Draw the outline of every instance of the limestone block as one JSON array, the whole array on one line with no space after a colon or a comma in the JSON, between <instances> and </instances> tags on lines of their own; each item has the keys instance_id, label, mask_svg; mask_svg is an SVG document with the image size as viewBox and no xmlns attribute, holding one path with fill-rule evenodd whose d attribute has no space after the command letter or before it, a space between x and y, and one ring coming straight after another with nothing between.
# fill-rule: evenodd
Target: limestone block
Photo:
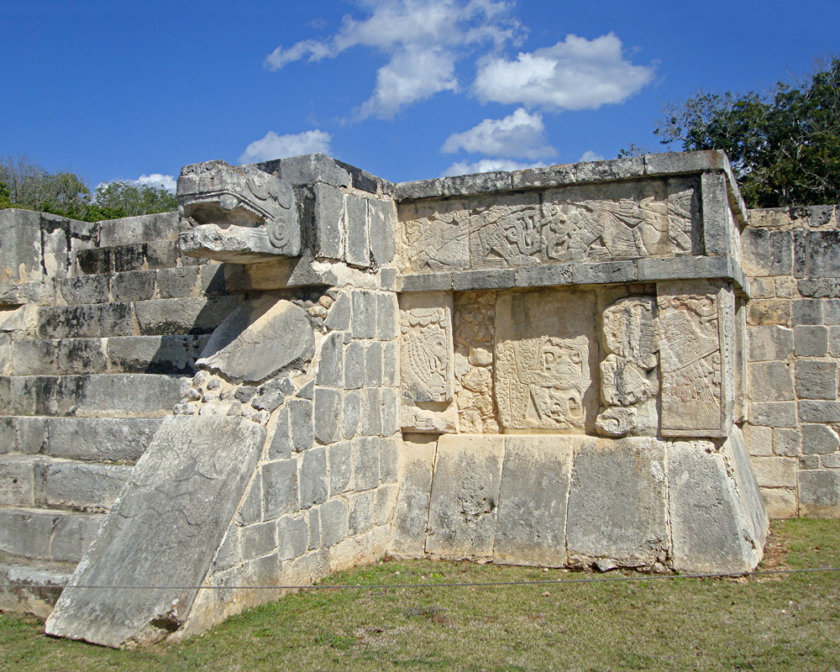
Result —
<instances>
[{"instance_id":1,"label":"limestone block","mask_svg":"<svg viewBox=\"0 0 840 672\"><path fill-rule=\"evenodd\" d=\"M840 471L802 471L799 475L799 491L800 515L824 518L837 518L840 514Z\"/></svg>"},{"instance_id":2,"label":"limestone block","mask_svg":"<svg viewBox=\"0 0 840 672\"><path fill-rule=\"evenodd\" d=\"M840 438L832 428L823 424L806 425L801 426L802 446L802 454L826 454L833 453L840 448Z\"/></svg>"},{"instance_id":3,"label":"limestone block","mask_svg":"<svg viewBox=\"0 0 840 672\"><path fill-rule=\"evenodd\" d=\"M432 555L451 559L474 558L491 559L496 532L501 476L504 457L504 436L444 435L439 438L432 485L429 512L429 535L426 542L426 552Z\"/></svg>"},{"instance_id":4,"label":"limestone block","mask_svg":"<svg viewBox=\"0 0 840 672\"><path fill-rule=\"evenodd\" d=\"M0 461L0 506L21 507L32 507L34 503L34 466L32 458L17 456L11 456Z\"/></svg>"},{"instance_id":5,"label":"limestone block","mask_svg":"<svg viewBox=\"0 0 840 672\"><path fill-rule=\"evenodd\" d=\"M420 557L424 555L436 444L435 440L425 440L417 441L405 440L400 447L400 468L399 489L394 518L394 537L393 548L396 553L411 557Z\"/></svg>"},{"instance_id":6,"label":"limestone block","mask_svg":"<svg viewBox=\"0 0 840 672\"><path fill-rule=\"evenodd\" d=\"M796 362L796 394L801 399L815 399L832 400L837 398L837 363L833 361L800 360Z\"/></svg>"},{"instance_id":7,"label":"limestone block","mask_svg":"<svg viewBox=\"0 0 840 672\"><path fill-rule=\"evenodd\" d=\"M797 407L795 402L754 402L749 404L749 422L754 425L769 427L797 427Z\"/></svg>"},{"instance_id":8,"label":"limestone block","mask_svg":"<svg viewBox=\"0 0 840 672\"><path fill-rule=\"evenodd\" d=\"M795 248L796 260L795 270L797 277L840 277L840 231L830 230L828 231L811 231L804 233L803 244Z\"/></svg>"},{"instance_id":9,"label":"limestone block","mask_svg":"<svg viewBox=\"0 0 840 672\"><path fill-rule=\"evenodd\" d=\"M339 390L320 388L316 388L314 395L313 415L314 433L316 439L321 443L326 444L336 441L342 437L342 420L341 416L342 406L342 395Z\"/></svg>"},{"instance_id":10,"label":"limestone block","mask_svg":"<svg viewBox=\"0 0 840 672\"><path fill-rule=\"evenodd\" d=\"M376 305L377 339L384 341L391 341L395 339L399 333L397 297L392 293L381 293L376 295Z\"/></svg>"},{"instance_id":11,"label":"limestone block","mask_svg":"<svg viewBox=\"0 0 840 672\"><path fill-rule=\"evenodd\" d=\"M0 252L0 286L13 285L41 279L43 273L41 261L42 253L40 217L39 213L16 209L0 210L0 238L3 242Z\"/></svg>"},{"instance_id":12,"label":"limestone block","mask_svg":"<svg viewBox=\"0 0 840 672\"><path fill-rule=\"evenodd\" d=\"M89 464L74 462L44 462L36 466L36 478L42 483L37 504L55 508L64 508L97 512L109 510L130 476L132 468L127 466L104 464Z\"/></svg>"},{"instance_id":13,"label":"limestone block","mask_svg":"<svg viewBox=\"0 0 840 672\"><path fill-rule=\"evenodd\" d=\"M567 529L566 535L570 562L579 565L597 564L604 569L618 566L649 567L658 562L664 562L668 554L668 537L666 519L665 451L663 444L653 439L638 439L586 441L575 450L571 486L569 495Z\"/></svg>"},{"instance_id":14,"label":"limestone block","mask_svg":"<svg viewBox=\"0 0 840 672\"><path fill-rule=\"evenodd\" d=\"M365 388L361 394L361 401L360 424L359 430L362 435L369 436L378 436L382 434L382 411L380 390L376 388Z\"/></svg>"},{"instance_id":15,"label":"limestone block","mask_svg":"<svg viewBox=\"0 0 840 672\"><path fill-rule=\"evenodd\" d=\"M365 490L377 487L380 481L380 467L379 460L380 454L379 439L375 437L358 437L352 441L354 484L354 489L358 491Z\"/></svg>"},{"instance_id":16,"label":"limestone block","mask_svg":"<svg viewBox=\"0 0 840 672\"><path fill-rule=\"evenodd\" d=\"M16 432L17 428L17 418L11 417L0 417L0 454L3 454L18 451Z\"/></svg>"},{"instance_id":17,"label":"limestone block","mask_svg":"<svg viewBox=\"0 0 840 672\"><path fill-rule=\"evenodd\" d=\"M742 234L743 267L746 273L751 276L777 276L792 273L793 253L792 236L790 231L775 231L759 228L746 228Z\"/></svg>"},{"instance_id":18,"label":"limestone block","mask_svg":"<svg viewBox=\"0 0 840 672\"><path fill-rule=\"evenodd\" d=\"M342 541L347 537L348 527L348 508L346 503L341 499L331 499L320 506L321 536L323 546L328 548L333 546Z\"/></svg>"},{"instance_id":19,"label":"limestone block","mask_svg":"<svg viewBox=\"0 0 840 672\"><path fill-rule=\"evenodd\" d=\"M222 323L241 304L241 297L231 295L215 297L201 297L174 299L159 299L134 303L134 309L140 334L144 335L198 333L209 333ZM133 331L129 333L119 333L113 335L133 335ZM103 330L103 335L111 335L113 332Z\"/></svg>"},{"instance_id":20,"label":"limestone block","mask_svg":"<svg viewBox=\"0 0 840 672\"><path fill-rule=\"evenodd\" d=\"M263 520L263 503L262 470L257 469L237 512L234 521L236 526L240 527L254 524Z\"/></svg>"},{"instance_id":21,"label":"limestone block","mask_svg":"<svg viewBox=\"0 0 840 672\"><path fill-rule=\"evenodd\" d=\"M73 584L98 585L195 586L203 580L257 462L264 438L264 430L248 420L207 416L170 416L165 420L152 443L132 473L130 484L114 508L72 579ZM49 634L114 646L153 641L179 627L188 617L197 591L174 588L115 591L81 588L64 592L46 625Z\"/></svg>"},{"instance_id":22,"label":"limestone block","mask_svg":"<svg viewBox=\"0 0 840 672\"><path fill-rule=\"evenodd\" d=\"M504 459L502 467L494 551L494 561L505 563L544 566L562 566L566 564L566 507L574 446L580 440L567 437L509 436L506 440Z\"/></svg>"},{"instance_id":23,"label":"limestone block","mask_svg":"<svg viewBox=\"0 0 840 672\"><path fill-rule=\"evenodd\" d=\"M761 493L768 516L772 519L780 519L793 518L797 516L797 507L796 490L787 488L761 488Z\"/></svg>"},{"instance_id":24,"label":"limestone block","mask_svg":"<svg viewBox=\"0 0 840 672\"><path fill-rule=\"evenodd\" d=\"M353 338L376 338L377 300L377 296L375 293L363 290L354 290L352 294L352 328Z\"/></svg>"},{"instance_id":25,"label":"limestone block","mask_svg":"<svg viewBox=\"0 0 840 672\"><path fill-rule=\"evenodd\" d=\"M749 377L748 394L750 399L757 401L790 401L795 399L792 367L787 361L771 361L769 362L757 362L748 364Z\"/></svg>"},{"instance_id":26,"label":"limestone block","mask_svg":"<svg viewBox=\"0 0 840 672\"><path fill-rule=\"evenodd\" d=\"M364 533L372 527L374 523L376 491L371 490L354 495L350 500L350 506L348 520L348 533L352 535Z\"/></svg>"},{"instance_id":27,"label":"limestone block","mask_svg":"<svg viewBox=\"0 0 840 672\"><path fill-rule=\"evenodd\" d=\"M276 412L274 425L269 429L270 439L268 453L268 459L273 460L291 457L292 447L292 442L289 423L289 410L287 405Z\"/></svg>"},{"instance_id":28,"label":"limestone block","mask_svg":"<svg viewBox=\"0 0 840 672\"><path fill-rule=\"evenodd\" d=\"M329 479L329 495L334 496L344 492L349 488L352 475L353 465L350 441L344 441L327 446L326 450Z\"/></svg>"},{"instance_id":29,"label":"limestone block","mask_svg":"<svg viewBox=\"0 0 840 672\"><path fill-rule=\"evenodd\" d=\"M27 558L74 563L78 562L96 534L103 519L103 514L84 514L75 512L47 511L2 507L0 511L0 553Z\"/></svg>"},{"instance_id":30,"label":"limestone block","mask_svg":"<svg viewBox=\"0 0 840 672\"><path fill-rule=\"evenodd\" d=\"M240 550L242 559L246 561L252 560L272 553L277 549L276 528L276 523L272 521L263 523L254 523L241 528L239 533L240 539Z\"/></svg>"},{"instance_id":31,"label":"limestone block","mask_svg":"<svg viewBox=\"0 0 840 672\"><path fill-rule=\"evenodd\" d=\"M346 389L353 390L361 388L364 384L365 376L365 349L363 344L354 340L346 346L344 350L344 386Z\"/></svg>"},{"instance_id":32,"label":"limestone block","mask_svg":"<svg viewBox=\"0 0 840 672\"><path fill-rule=\"evenodd\" d=\"M372 342L365 348L365 363L366 385L373 386L378 386L382 385L382 344L379 342Z\"/></svg>"},{"instance_id":33,"label":"limestone block","mask_svg":"<svg viewBox=\"0 0 840 672\"><path fill-rule=\"evenodd\" d=\"M307 508L326 501L328 494L328 480L326 447L318 446L303 452L299 472L299 492L301 508Z\"/></svg>"},{"instance_id":34,"label":"limestone block","mask_svg":"<svg viewBox=\"0 0 840 672\"><path fill-rule=\"evenodd\" d=\"M344 401L342 419L343 423L342 428L343 439L352 439L355 435L358 427L361 410L361 397L358 391L350 390L344 393Z\"/></svg>"},{"instance_id":35,"label":"limestone block","mask_svg":"<svg viewBox=\"0 0 840 672\"><path fill-rule=\"evenodd\" d=\"M346 292L342 292L337 297L329 312L325 322L326 329L342 331L349 329L351 317L351 305L349 296Z\"/></svg>"},{"instance_id":36,"label":"limestone block","mask_svg":"<svg viewBox=\"0 0 840 672\"><path fill-rule=\"evenodd\" d=\"M292 459L287 459L264 463L261 468L262 476L262 517L267 520L276 518L280 515L298 510L299 506L299 496L297 460Z\"/></svg>"},{"instance_id":37,"label":"limestone block","mask_svg":"<svg viewBox=\"0 0 840 672\"><path fill-rule=\"evenodd\" d=\"M396 214L393 202L368 199L370 252L373 262L377 265L383 265L390 264L394 259L396 252Z\"/></svg>"},{"instance_id":38,"label":"limestone block","mask_svg":"<svg viewBox=\"0 0 840 672\"><path fill-rule=\"evenodd\" d=\"M748 328L749 356L749 361L785 360L793 351L794 344L793 335L793 330L775 325L757 326Z\"/></svg>"},{"instance_id":39,"label":"limestone block","mask_svg":"<svg viewBox=\"0 0 840 672\"><path fill-rule=\"evenodd\" d=\"M317 244L316 257L324 257L338 260L344 258L344 198L342 190L327 184L319 183L312 186L315 196L315 221Z\"/></svg>"},{"instance_id":40,"label":"limestone block","mask_svg":"<svg viewBox=\"0 0 840 672\"><path fill-rule=\"evenodd\" d=\"M110 276L111 292L111 298L115 301L128 302L151 300L156 288L157 275L155 271L140 270L118 273Z\"/></svg>"},{"instance_id":41,"label":"limestone block","mask_svg":"<svg viewBox=\"0 0 840 672\"><path fill-rule=\"evenodd\" d=\"M350 194L346 194L345 199L345 233L346 237L345 256L348 264L365 268L370 265L369 234L367 199Z\"/></svg>"},{"instance_id":42,"label":"limestone block","mask_svg":"<svg viewBox=\"0 0 840 672\"><path fill-rule=\"evenodd\" d=\"M670 442L667 448L667 473L669 496L669 514L671 525L673 569L681 572L716 573L742 573L752 570L761 558L762 546L731 476L727 475L727 463L724 454L710 452L711 444L701 441Z\"/></svg>"},{"instance_id":43,"label":"limestone block","mask_svg":"<svg viewBox=\"0 0 840 672\"><path fill-rule=\"evenodd\" d=\"M434 202L400 203L398 208L399 224L399 254L402 271L437 271L468 268L470 261L469 229L467 212L469 207L466 200L456 199L443 202Z\"/></svg>"},{"instance_id":44,"label":"limestone block","mask_svg":"<svg viewBox=\"0 0 840 672\"><path fill-rule=\"evenodd\" d=\"M302 556L306 552L309 538L309 527L304 516L284 516L277 520L277 533L278 551L279 559L282 561Z\"/></svg>"},{"instance_id":45,"label":"limestone block","mask_svg":"<svg viewBox=\"0 0 840 672\"><path fill-rule=\"evenodd\" d=\"M758 484L762 487L795 487L797 474L797 462L795 459L780 457L753 457L751 460Z\"/></svg>"},{"instance_id":46,"label":"limestone block","mask_svg":"<svg viewBox=\"0 0 840 672\"><path fill-rule=\"evenodd\" d=\"M276 301L270 296L240 307L227 317L214 332L196 365L218 372L235 381L258 382L274 375L285 367L296 362L310 360L314 351L314 341L313 332L306 314L301 308L285 300Z\"/></svg>"},{"instance_id":47,"label":"limestone block","mask_svg":"<svg viewBox=\"0 0 840 672\"><path fill-rule=\"evenodd\" d=\"M744 439L750 456L769 456L773 454L773 428L746 424L743 428Z\"/></svg>"},{"instance_id":48,"label":"limestone block","mask_svg":"<svg viewBox=\"0 0 840 672\"><path fill-rule=\"evenodd\" d=\"M295 399L288 402L292 444L294 451L301 451L310 447L314 442L312 401L304 399Z\"/></svg>"},{"instance_id":49,"label":"limestone block","mask_svg":"<svg viewBox=\"0 0 840 672\"><path fill-rule=\"evenodd\" d=\"M734 307L730 291L712 283L676 281L671 283L661 283L657 286L660 336L659 342L661 386L661 430L663 436L722 436L727 434L727 410L731 411L733 391L727 385L734 377L733 353L727 346L734 337Z\"/></svg>"},{"instance_id":50,"label":"limestone block","mask_svg":"<svg viewBox=\"0 0 840 672\"><path fill-rule=\"evenodd\" d=\"M748 305L748 315L747 320L749 325L789 325L791 321L791 301L786 299L754 299Z\"/></svg>"},{"instance_id":51,"label":"limestone block","mask_svg":"<svg viewBox=\"0 0 840 672\"><path fill-rule=\"evenodd\" d=\"M322 344L316 379L317 384L332 387L341 387L343 382L343 334L336 332L328 335L324 340Z\"/></svg>"},{"instance_id":52,"label":"limestone block","mask_svg":"<svg viewBox=\"0 0 840 672\"><path fill-rule=\"evenodd\" d=\"M792 321L793 325L817 325L824 323L823 312L823 301L816 299L801 299L792 301Z\"/></svg>"},{"instance_id":53,"label":"limestone block","mask_svg":"<svg viewBox=\"0 0 840 672\"><path fill-rule=\"evenodd\" d=\"M658 416L656 406L656 397L659 387L657 372L657 350L654 315L655 299L648 297L627 297L619 300L607 308L602 315L601 329L606 356L600 363L601 398L602 409L596 420L596 428L601 435L619 437L631 434L655 434L658 427Z\"/></svg>"},{"instance_id":54,"label":"limestone block","mask_svg":"<svg viewBox=\"0 0 840 672\"><path fill-rule=\"evenodd\" d=\"M840 422L840 403L833 401L803 401L799 401L799 418L802 422L823 423L836 423Z\"/></svg>"},{"instance_id":55,"label":"limestone block","mask_svg":"<svg viewBox=\"0 0 840 672\"><path fill-rule=\"evenodd\" d=\"M794 429L776 428L772 430L773 432L773 453L780 456L795 457L800 454L801 433L800 429Z\"/></svg>"}]
</instances>

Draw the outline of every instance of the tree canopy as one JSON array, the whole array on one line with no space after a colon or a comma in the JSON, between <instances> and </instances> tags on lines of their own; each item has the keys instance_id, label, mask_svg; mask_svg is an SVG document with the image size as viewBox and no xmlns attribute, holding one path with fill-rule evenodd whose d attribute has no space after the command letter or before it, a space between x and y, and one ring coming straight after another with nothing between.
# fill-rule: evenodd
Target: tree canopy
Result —
<instances>
[{"instance_id":1,"label":"tree canopy","mask_svg":"<svg viewBox=\"0 0 840 672\"><path fill-rule=\"evenodd\" d=\"M840 58L834 58L828 67L812 76L810 80L794 87L779 81L771 94L763 95L753 92L741 95L699 92L683 103L668 105L654 133L661 137L661 144L679 143L683 150L723 149L729 157L745 200L750 207L802 206L840 202ZM623 155L632 154L632 150L624 150Z\"/></svg>"},{"instance_id":2,"label":"tree canopy","mask_svg":"<svg viewBox=\"0 0 840 672\"><path fill-rule=\"evenodd\" d=\"M164 188L124 181L115 181L100 185L93 195L83 180L71 172L50 173L35 162L25 157L15 159L7 158L0 160L0 209L14 207L48 212L86 221L92 221L168 211L178 208L176 197Z\"/></svg>"}]
</instances>

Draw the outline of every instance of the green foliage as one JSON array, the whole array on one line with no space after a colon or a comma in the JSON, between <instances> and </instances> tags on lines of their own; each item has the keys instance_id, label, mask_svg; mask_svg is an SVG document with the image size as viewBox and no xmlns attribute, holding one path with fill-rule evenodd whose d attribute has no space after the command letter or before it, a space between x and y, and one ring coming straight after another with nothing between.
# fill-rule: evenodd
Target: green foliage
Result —
<instances>
[{"instance_id":1,"label":"green foliage","mask_svg":"<svg viewBox=\"0 0 840 672\"><path fill-rule=\"evenodd\" d=\"M71 172L50 173L27 157L0 159L0 209L13 207L47 212L85 221L97 221L144 214L171 211L177 208L177 201L175 196L163 188L123 181L110 182L99 186L93 196L89 188L80 177Z\"/></svg>"},{"instance_id":2,"label":"green foliage","mask_svg":"<svg viewBox=\"0 0 840 672\"><path fill-rule=\"evenodd\" d=\"M170 211L177 209L177 201L175 196L164 188L121 181L113 181L99 186L95 192L94 202L98 207L106 211L119 211L124 213L120 216L130 216Z\"/></svg>"},{"instance_id":3,"label":"green foliage","mask_svg":"<svg viewBox=\"0 0 840 672\"><path fill-rule=\"evenodd\" d=\"M682 104L665 106L665 116L654 132L662 138L662 144L680 143L683 150L723 149L729 156L746 202L752 207L800 206L840 202L840 58L834 58L828 68L814 75L809 81L794 87L779 81L771 95L763 96L753 92L741 95L700 92Z\"/></svg>"}]
</instances>

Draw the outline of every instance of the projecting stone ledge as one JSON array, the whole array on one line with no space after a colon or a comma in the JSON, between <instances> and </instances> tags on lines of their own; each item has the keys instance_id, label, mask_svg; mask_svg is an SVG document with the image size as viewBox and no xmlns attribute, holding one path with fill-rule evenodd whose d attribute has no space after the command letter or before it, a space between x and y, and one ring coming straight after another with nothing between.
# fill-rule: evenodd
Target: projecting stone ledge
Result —
<instances>
[{"instance_id":1,"label":"projecting stone ledge","mask_svg":"<svg viewBox=\"0 0 840 672\"><path fill-rule=\"evenodd\" d=\"M263 446L265 429L242 418L203 416L168 416L145 453L135 467L132 476L62 594L46 624L46 633L113 647L122 647L154 642L180 628L188 618L198 590L189 587L200 585L234 514Z\"/></svg>"}]
</instances>

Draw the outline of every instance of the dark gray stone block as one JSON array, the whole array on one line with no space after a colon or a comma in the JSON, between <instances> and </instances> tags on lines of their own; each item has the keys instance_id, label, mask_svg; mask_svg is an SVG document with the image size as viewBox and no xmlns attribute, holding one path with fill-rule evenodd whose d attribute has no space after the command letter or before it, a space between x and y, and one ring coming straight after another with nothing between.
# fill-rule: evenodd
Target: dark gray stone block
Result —
<instances>
[{"instance_id":1,"label":"dark gray stone block","mask_svg":"<svg viewBox=\"0 0 840 672\"><path fill-rule=\"evenodd\" d=\"M321 353L316 376L317 385L333 387L341 387L343 383L343 349L343 334L336 332L328 335L324 340L321 347Z\"/></svg>"},{"instance_id":2,"label":"dark gray stone block","mask_svg":"<svg viewBox=\"0 0 840 672\"><path fill-rule=\"evenodd\" d=\"M343 493L348 489L352 475L353 461L352 463L351 444L348 442L339 442L331 445L327 447L327 459L329 474L329 494L332 496Z\"/></svg>"},{"instance_id":3,"label":"dark gray stone block","mask_svg":"<svg viewBox=\"0 0 840 672\"><path fill-rule=\"evenodd\" d=\"M341 190L331 185L319 183L312 186L315 196L315 224L317 243L316 256L326 258L338 260L344 256L344 233L343 229L344 213L344 196Z\"/></svg>"},{"instance_id":4,"label":"dark gray stone block","mask_svg":"<svg viewBox=\"0 0 840 672\"><path fill-rule=\"evenodd\" d=\"M267 520L273 519L283 514L296 511L299 506L297 460L293 459L268 462L262 465L262 492L263 500L262 504L263 518Z\"/></svg>"},{"instance_id":5,"label":"dark gray stone block","mask_svg":"<svg viewBox=\"0 0 840 672\"><path fill-rule=\"evenodd\" d=\"M370 250L372 259L376 265L383 265L390 264L394 259L396 251L396 214L393 202L368 199Z\"/></svg>"},{"instance_id":6,"label":"dark gray stone block","mask_svg":"<svg viewBox=\"0 0 840 672\"><path fill-rule=\"evenodd\" d=\"M288 402L289 410L289 417L291 430L292 444L295 451L302 451L312 446L314 441L313 425L312 418L312 402L308 400L293 399Z\"/></svg>"},{"instance_id":7,"label":"dark gray stone block","mask_svg":"<svg viewBox=\"0 0 840 672\"><path fill-rule=\"evenodd\" d=\"M367 199L350 194L346 194L345 199L345 233L346 237L345 252L345 257L348 264L365 268L370 267L369 233L367 207Z\"/></svg>"},{"instance_id":8,"label":"dark gray stone block","mask_svg":"<svg viewBox=\"0 0 840 672\"><path fill-rule=\"evenodd\" d=\"M348 527L348 509L346 503L340 499L331 499L320 506L321 538L323 547L331 547L343 540L347 537Z\"/></svg>"},{"instance_id":9,"label":"dark gray stone block","mask_svg":"<svg viewBox=\"0 0 840 672\"><path fill-rule=\"evenodd\" d=\"M341 417L342 407L342 394L339 390L316 388L314 395L314 430L315 438L321 443L326 444L334 442L341 438L342 430L342 421Z\"/></svg>"},{"instance_id":10,"label":"dark gray stone block","mask_svg":"<svg viewBox=\"0 0 840 672\"><path fill-rule=\"evenodd\" d=\"M377 437L358 437L352 441L354 481L354 490L359 491L374 488L379 485L379 446Z\"/></svg>"},{"instance_id":11,"label":"dark gray stone block","mask_svg":"<svg viewBox=\"0 0 840 672\"><path fill-rule=\"evenodd\" d=\"M354 290L352 293L352 328L353 338L376 338L376 314L377 310L376 299L376 294L363 290Z\"/></svg>"},{"instance_id":12,"label":"dark gray stone block","mask_svg":"<svg viewBox=\"0 0 840 672\"><path fill-rule=\"evenodd\" d=\"M826 470L822 471L804 471L799 473L799 491L800 511L801 515L825 518L834 518L840 515L840 470Z\"/></svg>"},{"instance_id":13,"label":"dark gray stone block","mask_svg":"<svg viewBox=\"0 0 840 672\"><path fill-rule=\"evenodd\" d=\"M837 398L837 363L833 361L799 360L796 364L796 394L801 399L813 399L832 400Z\"/></svg>"}]
</instances>

